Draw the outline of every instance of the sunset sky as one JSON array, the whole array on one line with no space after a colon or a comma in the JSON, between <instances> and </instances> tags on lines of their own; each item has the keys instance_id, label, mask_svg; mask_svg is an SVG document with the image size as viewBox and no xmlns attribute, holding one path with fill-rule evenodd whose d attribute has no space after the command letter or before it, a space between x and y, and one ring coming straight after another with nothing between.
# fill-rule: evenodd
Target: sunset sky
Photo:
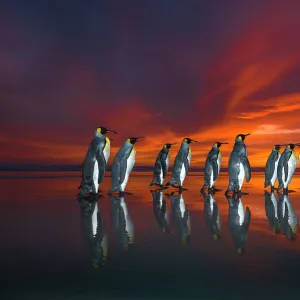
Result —
<instances>
[{"instance_id":1,"label":"sunset sky","mask_svg":"<svg viewBox=\"0 0 300 300\"><path fill-rule=\"evenodd\" d=\"M300 19L300 0L210 0L204 1L192 0L62 1L34 0L20 1L12 0L5 6L1 3L0 91L0 163L80 164L83 160L96 126L103 126L116 130L119 134L113 137L110 165L116 152L128 136L146 136L136 146L137 154L136 165L152 165L158 152L164 143L180 142L186 136L198 140L198 144L192 144L192 167L202 167L213 142L218 141L231 143L222 147L223 167L227 167L227 160L237 133L252 133L246 140L251 166L263 167L274 143L287 143L300 142L300 41L299 37ZM171 150L171 161L175 157L179 144Z\"/></svg>"}]
</instances>

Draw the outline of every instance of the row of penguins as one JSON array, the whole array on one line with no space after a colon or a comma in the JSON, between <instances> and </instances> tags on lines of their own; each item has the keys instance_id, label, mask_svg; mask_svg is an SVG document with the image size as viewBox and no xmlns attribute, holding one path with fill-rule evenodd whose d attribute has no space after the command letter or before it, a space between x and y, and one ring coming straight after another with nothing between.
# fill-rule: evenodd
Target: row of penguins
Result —
<instances>
[{"instance_id":1,"label":"row of penguins","mask_svg":"<svg viewBox=\"0 0 300 300\"><path fill-rule=\"evenodd\" d=\"M93 194L98 194L98 189L104 178L107 163L110 156L110 140L106 133L112 133L117 134L117 132L103 127L97 127L94 133L94 137L90 144L82 166L82 179L79 187L80 191L78 197L88 197ZM180 148L175 158L170 179L165 185L164 183L170 163L170 147L176 143L169 143L165 144L158 154L154 165L153 178L149 186L157 186L161 189L165 189L169 187L178 188L179 192L186 190L182 185L189 171L191 160L191 143L198 141L187 137L182 140ZM291 181L296 168L297 158L294 150L296 146L300 147L300 143L290 144L274 145L273 149L267 160L265 171L265 179L264 188L270 186L273 192L275 188L274 184L277 178L279 183L276 189L278 191L283 189L283 193L288 193L288 186ZM228 171L229 183L225 195L229 193L238 194L244 194L241 190L244 181L249 182L251 178L251 171L245 139L249 134L237 134L234 145L228 161ZM115 155L112 166L112 185L108 194L124 193L131 172L135 164L136 156L135 143L144 137L129 137ZM204 192L207 188L209 193L219 191L214 187L219 175L222 159L220 147L228 142L215 142L208 154L205 162L204 175L204 183L200 192ZM281 146L286 146L284 151L280 153Z\"/></svg>"},{"instance_id":2,"label":"row of penguins","mask_svg":"<svg viewBox=\"0 0 300 300\"><path fill-rule=\"evenodd\" d=\"M108 248L108 242L107 229L104 223L102 215L98 207L98 199L97 195L93 195L88 199L83 198L79 201L80 205L84 237L91 261L94 269L107 264ZM170 222L170 218L165 198L166 195L170 200L173 219L175 224L177 233L180 238L180 242L184 244L189 244L191 235L191 215L185 204L185 201L182 193L165 194L159 189L150 192L152 195L154 216L162 232L167 233L171 233ZM282 233L290 240L295 240L298 227L298 220L290 198L288 193L278 193L279 198L278 201L273 191L269 192L265 190L265 213L272 231L276 234ZM231 195L227 195L228 207L228 228L233 241L235 251L238 255L242 255L246 252L245 248L251 219L251 213L248 206L244 212L244 207L240 194L236 199ZM126 202L124 195L111 195L111 226L119 244L124 251L128 251L134 243L135 230L134 229L134 223L130 216ZM220 239L222 235L222 223L217 203L214 192L205 194L205 191L202 195L204 200L204 213L207 229L215 242Z\"/></svg>"}]
</instances>

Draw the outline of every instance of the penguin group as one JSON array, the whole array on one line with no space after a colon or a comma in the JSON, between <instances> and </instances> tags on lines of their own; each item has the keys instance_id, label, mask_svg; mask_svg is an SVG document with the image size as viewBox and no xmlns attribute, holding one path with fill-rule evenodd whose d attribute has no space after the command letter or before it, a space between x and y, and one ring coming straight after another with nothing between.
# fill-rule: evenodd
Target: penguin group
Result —
<instances>
[{"instance_id":1,"label":"penguin group","mask_svg":"<svg viewBox=\"0 0 300 300\"><path fill-rule=\"evenodd\" d=\"M96 128L94 133L94 137L90 144L82 166L82 179L78 189L82 189L77 196L82 197L88 197L93 194L98 194L98 188L104 179L107 163L110 156L110 140L106 133L118 134L116 131L101 126ZM191 144L198 142L186 136L182 141L174 161L171 177L165 185L164 183L170 164L170 150L173 145L178 143L166 143L159 152L154 164L153 177L150 186L156 185L161 189L165 189L169 187L177 188L179 192L186 190L183 186L184 181L189 172L191 161ZM264 188L270 186L272 192L275 189L274 184L277 178L279 183L277 190L283 189L284 193L288 193L288 186L291 181L296 168L296 154L294 150L296 146L300 147L300 143L290 144L274 145L273 149L267 160L265 171L265 177ZM251 180L251 171L245 139L249 134L238 134L235 139L234 145L228 161L228 175L229 181L225 196L229 193L235 194L245 194L241 191L245 178L247 183ZM136 158L136 154L135 143L144 137L128 137L116 154L113 161L111 174L112 178L112 184L109 193L112 194L119 193L122 195L125 191L129 176L135 164ZM209 193L219 191L215 186L215 184L219 176L222 160L222 156L220 147L229 142L220 142L216 141L212 146L206 158L204 170L204 183L200 191L203 193L207 188ZM282 154L280 152L281 146L286 146Z\"/></svg>"}]
</instances>

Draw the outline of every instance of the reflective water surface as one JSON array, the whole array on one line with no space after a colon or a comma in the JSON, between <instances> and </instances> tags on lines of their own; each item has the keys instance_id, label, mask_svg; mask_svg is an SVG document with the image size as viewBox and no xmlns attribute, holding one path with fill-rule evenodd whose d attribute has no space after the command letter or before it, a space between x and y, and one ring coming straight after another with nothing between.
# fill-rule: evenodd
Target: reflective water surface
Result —
<instances>
[{"instance_id":1,"label":"reflective water surface","mask_svg":"<svg viewBox=\"0 0 300 300\"><path fill-rule=\"evenodd\" d=\"M254 173L250 183L244 183L243 191L250 194L235 198L223 195L228 183L226 174L222 174L215 185L221 191L214 194L200 194L203 178L199 173L190 173L185 182L186 191L181 194L171 188L161 191L149 188L152 174L145 172L132 172L124 197L107 195L112 180L107 176L100 188L100 196L88 201L76 199L78 184L80 180L78 172L44 172L40 174L19 173L11 174L2 171L0 181L2 196L0 202L0 230L1 238L0 251L2 282L1 299L183 299L249 299L255 297L259 299L275 299L299 295L300 249L298 230L300 211L300 176L296 173L289 188L297 191L286 195L263 190L264 175Z\"/></svg>"}]
</instances>

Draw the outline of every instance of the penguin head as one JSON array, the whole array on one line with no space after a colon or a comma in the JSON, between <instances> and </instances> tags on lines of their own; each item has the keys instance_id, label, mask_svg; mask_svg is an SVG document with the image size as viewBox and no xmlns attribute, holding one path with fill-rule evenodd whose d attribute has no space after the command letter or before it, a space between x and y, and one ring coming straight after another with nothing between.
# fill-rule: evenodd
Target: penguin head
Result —
<instances>
[{"instance_id":1,"label":"penguin head","mask_svg":"<svg viewBox=\"0 0 300 300\"><path fill-rule=\"evenodd\" d=\"M183 143L184 142L188 144L191 144L193 142L197 142L197 141L187 137L183 139Z\"/></svg>"},{"instance_id":2,"label":"penguin head","mask_svg":"<svg viewBox=\"0 0 300 300\"><path fill-rule=\"evenodd\" d=\"M244 141L247 135L248 136L251 134L249 133L247 134L239 134L236 136L236 140Z\"/></svg>"},{"instance_id":3,"label":"penguin head","mask_svg":"<svg viewBox=\"0 0 300 300\"><path fill-rule=\"evenodd\" d=\"M286 147L292 150L296 147L296 144L287 144Z\"/></svg>"},{"instance_id":4,"label":"penguin head","mask_svg":"<svg viewBox=\"0 0 300 300\"><path fill-rule=\"evenodd\" d=\"M97 127L96 129L96 133L99 134L105 135L107 132L111 132L112 133L117 134L117 132L106 128L107 127L104 127L100 126L102 127Z\"/></svg>"},{"instance_id":5,"label":"penguin head","mask_svg":"<svg viewBox=\"0 0 300 300\"><path fill-rule=\"evenodd\" d=\"M170 149L172 145L176 144L178 143L168 143L164 145L164 148Z\"/></svg>"},{"instance_id":6,"label":"penguin head","mask_svg":"<svg viewBox=\"0 0 300 300\"><path fill-rule=\"evenodd\" d=\"M134 144L140 139L144 137L129 137L128 139L127 137L127 141L132 144Z\"/></svg>"},{"instance_id":7,"label":"penguin head","mask_svg":"<svg viewBox=\"0 0 300 300\"><path fill-rule=\"evenodd\" d=\"M220 142L216 142L213 144L213 148L214 147L220 148L222 144L228 144L228 142L223 142L225 143Z\"/></svg>"},{"instance_id":8,"label":"penguin head","mask_svg":"<svg viewBox=\"0 0 300 300\"><path fill-rule=\"evenodd\" d=\"M275 145L274 145L273 149L278 151L279 150L281 149L282 145L277 144Z\"/></svg>"}]
</instances>

